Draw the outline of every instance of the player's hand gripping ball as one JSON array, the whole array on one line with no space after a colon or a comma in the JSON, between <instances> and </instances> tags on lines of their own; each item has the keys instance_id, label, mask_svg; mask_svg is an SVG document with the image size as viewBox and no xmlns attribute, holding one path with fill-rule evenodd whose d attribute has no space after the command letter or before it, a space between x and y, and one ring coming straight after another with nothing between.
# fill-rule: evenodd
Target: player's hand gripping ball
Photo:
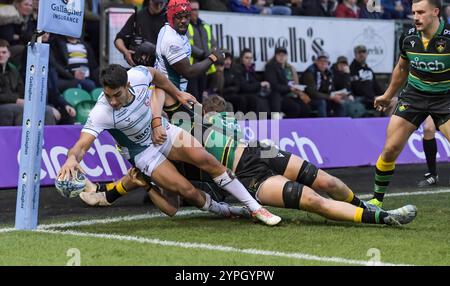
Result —
<instances>
[{"instance_id":1,"label":"player's hand gripping ball","mask_svg":"<svg viewBox=\"0 0 450 286\"><path fill-rule=\"evenodd\" d=\"M76 172L76 174L73 178L69 179L61 178L57 178L55 181L55 185L56 189L63 197L70 198L74 198L78 197L81 192L83 192L86 187L86 177L83 173L79 172Z\"/></svg>"}]
</instances>

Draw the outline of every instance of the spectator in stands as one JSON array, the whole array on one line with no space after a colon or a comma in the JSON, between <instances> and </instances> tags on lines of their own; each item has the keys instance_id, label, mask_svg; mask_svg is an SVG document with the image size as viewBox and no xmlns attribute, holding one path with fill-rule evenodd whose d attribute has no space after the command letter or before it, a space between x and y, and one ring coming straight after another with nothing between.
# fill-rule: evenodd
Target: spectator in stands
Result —
<instances>
[{"instance_id":1,"label":"spectator in stands","mask_svg":"<svg viewBox=\"0 0 450 286\"><path fill-rule=\"evenodd\" d=\"M136 66L131 55L135 53L131 49L136 38L137 37L141 37L145 40L150 42L156 46L159 31L164 26L166 19L164 8L166 4L167 0L150 0L148 6L141 10L136 15L132 15L121 30L117 35L114 43L116 47L123 55L125 59L130 66ZM137 21L135 30L134 26L135 18ZM154 63L154 59L151 64L152 66Z\"/></svg>"},{"instance_id":2,"label":"spectator in stands","mask_svg":"<svg viewBox=\"0 0 450 286\"><path fill-rule=\"evenodd\" d=\"M290 7L287 4L291 2L288 0L268 0L267 3L270 7L272 16L273 15L292 15L292 11Z\"/></svg>"},{"instance_id":3,"label":"spectator in stands","mask_svg":"<svg viewBox=\"0 0 450 286\"><path fill-rule=\"evenodd\" d=\"M336 62L331 68L333 75L333 79L335 90L339 90L346 89L349 91L351 90L350 65L349 67L348 59L344 56L339 56Z\"/></svg>"},{"instance_id":4,"label":"spectator in stands","mask_svg":"<svg viewBox=\"0 0 450 286\"><path fill-rule=\"evenodd\" d=\"M369 0L363 0L359 8L359 18L372 19L382 19L383 15L382 11L382 7L381 5L379 6L381 10L380 12L370 10L369 12L368 5L370 5Z\"/></svg>"},{"instance_id":5,"label":"spectator in stands","mask_svg":"<svg viewBox=\"0 0 450 286\"><path fill-rule=\"evenodd\" d=\"M331 0L303 0L304 15L309 16L314 16L331 17L333 14L337 3Z\"/></svg>"},{"instance_id":6,"label":"spectator in stands","mask_svg":"<svg viewBox=\"0 0 450 286\"><path fill-rule=\"evenodd\" d=\"M310 97L312 99L311 104L313 110L317 111L317 115L320 117L328 117L326 116L340 117L345 116L345 110L343 106L346 94L337 93L331 94L334 90L332 74L329 69L329 58L328 54L324 52L320 52L311 66L307 68L302 77L302 83L307 86L306 88L306 92Z\"/></svg>"},{"instance_id":7,"label":"spectator in stands","mask_svg":"<svg viewBox=\"0 0 450 286\"><path fill-rule=\"evenodd\" d=\"M227 12L231 11L229 5L229 0L199 0L200 4L201 10L205 10L216 11Z\"/></svg>"},{"instance_id":8,"label":"spectator in stands","mask_svg":"<svg viewBox=\"0 0 450 286\"><path fill-rule=\"evenodd\" d=\"M231 103L235 111L245 112L247 103L246 99L238 94L240 88L239 84L239 80L235 73L233 65L233 58L230 52L225 52L225 58L223 63L223 67L222 76L223 76L222 85L218 87L218 94L223 97L226 101Z\"/></svg>"},{"instance_id":9,"label":"spectator in stands","mask_svg":"<svg viewBox=\"0 0 450 286\"><path fill-rule=\"evenodd\" d=\"M14 65L9 62L10 55L9 44L6 40L0 39L0 126L18 126L22 125L23 118L24 92L24 84L21 75ZM53 110L50 106L46 106L45 120L45 124L50 125L54 125L56 122L53 114Z\"/></svg>"},{"instance_id":10,"label":"spectator in stands","mask_svg":"<svg viewBox=\"0 0 450 286\"><path fill-rule=\"evenodd\" d=\"M9 42L10 46L10 52L11 54L10 61L17 66L19 65L21 61L20 57L22 54L23 50L29 39L33 28L30 16L33 11L32 0L15 0L12 6L8 5L1 7L0 28L0 38Z\"/></svg>"},{"instance_id":11,"label":"spectator in stands","mask_svg":"<svg viewBox=\"0 0 450 286\"><path fill-rule=\"evenodd\" d=\"M359 8L356 4L357 0L343 0L343 2L338 5L335 12L335 16L339 18L358 18L359 12Z\"/></svg>"},{"instance_id":12,"label":"spectator in stands","mask_svg":"<svg viewBox=\"0 0 450 286\"><path fill-rule=\"evenodd\" d=\"M359 45L354 48L354 52L355 58L350 66L351 86L352 91L356 99L363 103L368 110L374 110L373 106L375 97L384 93L376 79L375 73L373 71L367 64L366 59L367 61L368 53L367 48L363 45Z\"/></svg>"},{"instance_id":13,"label":"spectator in stands","mask_svg":"<svg viewBox=\"0 0 450 286\"><path fill-rule=\"evenodd\" d=\"M288 54L286 48L282 47L277 47L273 58L266 64L265 71L265 79L270 83L272 90L271 97L269 98L272 115L272 119L281 118L280 113L282 110L288 118L309 117L309 109L308 105L311 100L309 96L298 88L298 77L294 67L288 63Z\"/></svg>"},{"instance_id":14,"label":"spectator in stands","mask_svg":"<svg viewBox=\"0 0 450 286\"><path fill-rule=\"evenodd\" d=\"M65 73L59 73L58 86L61 93L68 88L72 88L79 87L89 92L90 92L98 86L98 66L91 47L87 43L82 40L71 37L67 37L59 36L51 43L54 56L60 66L65 67Z\"/></svg>"},{"instance_id":15,"label":"spectator in stands","mask_svg":"<svg viewBox=\"0 0 450 286\"><path fill-rule=\"evenodd\" d=\"M299 16L301 15L305 15L305 12L303 6L303 0L291 0L291 5L292 15L296 15Z\"/></svg>"},{"instance_id":16,"label":"spectator in stands","mask_svg":"<svg viewBox=\"0 0 450 286\"><path fill-rule=\"evenodd\" d=\"M240 54L240 64L235 71L239 81L239 95L245 103L238 109L245 113L252 111L255 112L269 112L267 97L270 95L270 83L266 81L261 82L257 80L256 75L253 53L250 49L245 48Z\"/></svg>"},{"instance_id":17,"label":"spectator in stands","mask_svg":"<svg viewBox=\"0 0 450 286\"><path fill-rule=\"evenodd\" d=\"M211 54L211 51L217 48L216 42L213 37L211 26L199 18L199 2L196 0L190 0L192 9L191 14L191 20L189 25L187 34L191 48L191 56L190 61L191 65L204 60ZM207 75L211 75L216 72L215 65L211 65L209 69L205 74L189 79L188 84L187 92L195 96L198 102L202 103L202 96L207 88Z\"/></svg>"},{"instance_id":18,"label":"spectator in stands","mask_svg":"<svg viewBox=\"0 0 450 286\"><path fill-rule=\"evenodd\" d=\"M381 4L383 7L383 18L386 19L401 19L405 18L405 8L404 8L401 0L381 0Z\"/></svg>"},{"instance_id":19,"label":"spectator in stands","mask_svg":"<svg viewBox=\"0 0 450 286\"><path fill-rule=\"evenodd\" d=\"M230 0L230 8L232 12L244 13L255 14L259 14L262 12L256 6L252 5L251 4L251 0Z\"/></svg>"}]
</instances>

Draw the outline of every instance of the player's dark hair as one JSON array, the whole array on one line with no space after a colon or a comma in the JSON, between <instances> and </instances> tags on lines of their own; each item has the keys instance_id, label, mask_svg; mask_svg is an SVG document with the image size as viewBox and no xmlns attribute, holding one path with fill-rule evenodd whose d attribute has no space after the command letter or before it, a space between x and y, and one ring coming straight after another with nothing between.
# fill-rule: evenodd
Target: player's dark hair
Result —
<instances>
[{"instance_id":1,"label":"player's dark hair","mask_svg":"<svg viewBox=\"0 0 450 286\"><path fill-rule=\"evenodd\" d=\"M6 47L9 51L9 46L10 48L9 42L3 39L0 39L0 47Z\"/></svg>"},{"instance_id":2,"label":"player's dark hair","mask_svg":"<svg viewBox=\"0 0 450 286\"><path fill-rule=\"evenodd\" d=\"M435 7L440 9L441 11L442 7L442 1L440 0L413 0L413 3L418 3L422 1L428 1L428 3L429 3Z\"/></svg>"},{"instance_id":3,"label":"player's dark hair","mask_svg":"<svg viewBox=\"0 0 450 286\"><path fill-rule=\"evenodd\" d=\"M126 86L128 82L128 76L127 72L125 68L119 65L115 64L112 64L107 67L101 71L101 83L102 85L112 89L115 89Z\"/></svg>"}]
</instances>

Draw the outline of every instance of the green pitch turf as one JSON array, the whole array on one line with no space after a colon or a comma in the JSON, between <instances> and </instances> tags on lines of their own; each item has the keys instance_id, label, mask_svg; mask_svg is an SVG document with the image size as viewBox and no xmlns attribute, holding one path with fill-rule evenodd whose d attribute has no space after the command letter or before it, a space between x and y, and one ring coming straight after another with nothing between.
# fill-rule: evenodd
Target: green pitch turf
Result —
<instances>
[{"instance_id":1,"label":"green pitch turf","mask_svg":"<svg viewBox=\"0 0 450 286\"><path fill-rule=\"evenodd\" d=\"M408 203L418 205L418 217L410 224L400 228L342 223L321 220L316 217L307 216L305 212L271 208L273 212L282 216L283 221L279 226L269 227L243 219L227 220L203 214L170 218L166 217L115 223L55 229L59 231L72 231L97 234L118 235L114 238L98 237L81 237L65 234L26 232L14 232L0 233L0 265L66 265L71 257L66 251L74 248L80 250L80 265L348 265L348 262L333 259L368 261L372 256L368 251L375 248L379 253L382 263L422 265L450 265L450 194L443 194L424 196L390 197L385 204L386 209L395 208ZM271 255L276 252L286 254L308 254L322 258L321 262L303 257L297 258ZM212 249L187 248L187 243L208 244ZM242 253L242 250L272 251L267 255ZM232 247L232 251L217 250L217 247ZM132 237L133 241L123 241L124 237L128 239ZM159 239L157 245L152 239ZM160 245L168 241L170 245ZM92 219L85 217L76 219ZM177 241L181 246L174 245Z\"/></svg>"}]
</instances>

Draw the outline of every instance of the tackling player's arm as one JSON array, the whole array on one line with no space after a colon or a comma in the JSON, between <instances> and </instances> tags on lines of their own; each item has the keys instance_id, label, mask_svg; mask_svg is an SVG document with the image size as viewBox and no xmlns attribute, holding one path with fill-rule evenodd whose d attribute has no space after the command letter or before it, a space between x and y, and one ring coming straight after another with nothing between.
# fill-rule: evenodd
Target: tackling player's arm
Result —
<instances>
[{"instance_id":1,"label":"tackling player's arm","mask_svg":"<svg viewBox=\"0 0 450 286\"><path fill-rule=\"evenodd\" d=\"M90 134L85 132L81 132L80 137L74 146L69 150L66 161L63 166L62 166L58 177L62 178L67 176L74 177L75 175L75 171L79 170L83 171L79 165L79 163L82 159L84 155L89 149L95 140L94 136Z\"/></svg>"},{"instance_id":2,"label":"tackling player's arm","mask_svg":"<svg viewBox=\"0 0 450 286\"><path fill-rule=\"evenodd\" d=\"M214 50L207 58L202 61L196 63L192 65L190 63L189 58L186 57L179 61L171 65L174 70L179 74L188 79L196 77L206 73L211 65L215 63L224 59L224 53L220 50Z\"/></svg>"},{"instance_id":3,"label":"tackling player's arm","mask_svg":"<svg viewBox=\"0 0 450 286\"><path fill-rule=\"evenodd\" d=\"M391 100L395 95L400 88L403 87L407 80L409 72L409 61L403 57L400 57L398 63L394 69L391 77L391 81L386 91L383 95L376 98L374 103L374 107L380 111L384 111L388 107Z\"/></svg>"},{"instance_id":4,"label":"tackling player's arm","mask_svg":"<svg viewBox=\"0 0 450 286\"><path fill-rule=\"evenodd\" d=\"M196 98L190 94L179 90L164 74L157 70L153 68L149 67L149 70L153 77L153 82L156 87L160 88L169 94L173 98L189 108L192 108L192 104L198 103L197 102Z\"/></svg>"},{"instance_id":5,"label":"tackling player's arm","mask_svg":"<svg viewBox=\"0 0 450 286\"><path fill-rule=\"evenodd\" d=\"M173 216L177 213L179 206L174 202L171 203L170 201L154 188L152 188L148 191L148 195L151 200L156 207L162 212L169 216Z\"/></svg>"}]
</instances>

